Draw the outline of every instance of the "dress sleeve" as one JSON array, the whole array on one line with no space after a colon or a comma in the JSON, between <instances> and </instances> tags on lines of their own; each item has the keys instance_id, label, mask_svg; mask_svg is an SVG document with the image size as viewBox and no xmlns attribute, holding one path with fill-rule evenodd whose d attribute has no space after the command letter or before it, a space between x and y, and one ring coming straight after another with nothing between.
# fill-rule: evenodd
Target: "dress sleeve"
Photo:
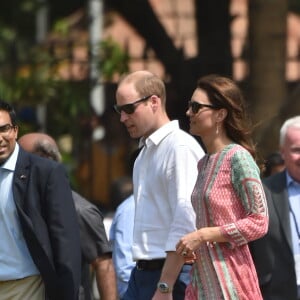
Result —
<instances>
[{"instance_id":1,"label":"dress sleeve","mask_svg":"<svg viewBox=\"0 0 300 300\"><path fill-rule=\"evenodd\" d=\"M231 178L233 187L237 195L241 202L244 211L241 218L237 219L235 222L222 226L221 229L222 233L228 238L231 245L236 246L242 245L259 238L266 234L268 227L268 213L267 209L266 198L260 176L259 169L252 157L246 150L234 152L231 162Z\"/></svg>"}]
</instances>

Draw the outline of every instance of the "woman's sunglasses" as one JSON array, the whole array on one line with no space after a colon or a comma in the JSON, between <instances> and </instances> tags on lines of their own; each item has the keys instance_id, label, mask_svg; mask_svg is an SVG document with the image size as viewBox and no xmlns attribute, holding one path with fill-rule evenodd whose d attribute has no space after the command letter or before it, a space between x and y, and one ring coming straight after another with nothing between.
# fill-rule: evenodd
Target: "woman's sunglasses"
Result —
<instances>
[{"instance_id":1,"label":"woman's sunglasses","mask_svg":"<svg viewBox=\"0 0 300 300\"><path fill-rule=\"evenodd\" d=\"M152 95L146 96L145 96L131 103L123 105L117 106L119 105L114 105L114 108L117 113L121 114L122 111L126 113L127 114L133 114L135 112L137 105L138 104L143 102L149 99L149 98L153 96Z\"/></svg>"},{"instance_id":2,"label":"woman's sunglasses","mask_svg":"<svg viewBox=\"0 0 300 300\"><path fill-rule=\"evenodd\" d=\"M211 104L204 104L194 101L189 101L188 104L188 108L191 109L191 110L193 114L197 114L199 110L205 107L207 107L213 109L218 109L220 108L216 106Z\"/></svg>"}]
</instances>

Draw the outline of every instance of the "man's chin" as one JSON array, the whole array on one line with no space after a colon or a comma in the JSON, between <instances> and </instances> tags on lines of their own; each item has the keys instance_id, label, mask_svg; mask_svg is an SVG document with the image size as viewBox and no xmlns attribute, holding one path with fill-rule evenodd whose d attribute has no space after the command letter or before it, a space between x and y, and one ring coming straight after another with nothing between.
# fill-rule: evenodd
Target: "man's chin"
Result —
<instances>
[{"instance_id":1,"label":"man's chin","mask_svg":"<svg viewBox=\"0 0 300 300\"><path fill-rule=\"evenodd\" d=\"M130 137L136 139L134 138L139 138L139 136L136 131L132 130L128 130L128 132L130 136Z\"/></svg>"},{"instance_id":2,"label":"man's chin","mask_svg":"<svg viewBox=\"0 0 300 300\"><path fill-rule=\"evenodd\" d=\"M1 165L6 161L8 157L6 156L1 156L0 154L0 165Z\"/></svg>"},{"instance_id":3,"label":"man's chin","mask_svg":"<svg viewBox=\"0 0 300 300\"><path fill-rule=\"evenodd\" d=\"M136 139L140 138L140 136L136 134L132 133L133 134L129 133L130 137L134 139Z\"/></svg>"}]
</instances>

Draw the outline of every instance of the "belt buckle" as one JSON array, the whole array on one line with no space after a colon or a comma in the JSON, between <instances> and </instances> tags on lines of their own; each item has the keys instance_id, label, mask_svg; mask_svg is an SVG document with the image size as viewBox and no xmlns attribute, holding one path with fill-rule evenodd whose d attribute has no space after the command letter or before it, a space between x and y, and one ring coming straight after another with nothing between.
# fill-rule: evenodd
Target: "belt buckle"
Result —
<instances>
[{"instance_id":1,"label":"belt buckle","mask_svg":"<svg viewBox=\"0 0 300 300\"><path fill-rule=\"evenodd\" d=\"M144 270L143 262L141 261L137 261L136 266L137 270L140 270L138 271Z\"/></svg>"}]
</instances>

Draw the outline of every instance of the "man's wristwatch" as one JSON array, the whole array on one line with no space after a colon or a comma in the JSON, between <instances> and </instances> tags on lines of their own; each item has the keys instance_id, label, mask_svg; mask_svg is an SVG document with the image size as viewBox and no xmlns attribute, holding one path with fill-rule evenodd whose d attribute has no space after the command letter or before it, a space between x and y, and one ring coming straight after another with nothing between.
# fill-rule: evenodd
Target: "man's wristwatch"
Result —
<instances>
[{"instance_id":1,"label":"man's wristwatch","mask_svg":"<svg viewBox=\"0 0 300 300\"><path fill-rule=\"evenodd\" d=\"M172 292L172 288L170 288L168 284L164 282L158 282L157 287L158 290L162 293L170 293Z\"/></svg>"}]
</instances>

